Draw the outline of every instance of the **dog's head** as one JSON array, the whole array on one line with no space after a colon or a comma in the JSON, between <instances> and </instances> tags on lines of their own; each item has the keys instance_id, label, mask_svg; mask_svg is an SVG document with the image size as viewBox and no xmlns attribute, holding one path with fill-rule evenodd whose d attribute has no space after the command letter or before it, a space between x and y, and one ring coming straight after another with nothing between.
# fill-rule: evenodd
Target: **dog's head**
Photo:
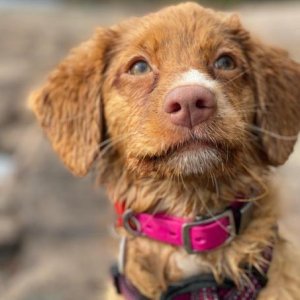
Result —
<instances>
[{"instance_id":1,"label":"dog's head","mask_svg":"<svg viewBox=\"0 0 300 300\"><path fill-rule=\"evenodd\" d=\"M99 28L90 40L73 50L50 76L46 84L31 97L31 105L54 147L67 166L77 175L85 175L106 143L123 166L134 173L145 174L152 172L161 176L173 174L182 176L199 175L209 172L224 172L251 156L259 165L280 165L286 161L293 148L300 125L300 66L290 59L285 52L265 45L254 39L241 25L237 16L230 16L209 10L192 3L188 3L165 9L145 17L133 19L108 29Z\"/></svg>"}]
</instances>

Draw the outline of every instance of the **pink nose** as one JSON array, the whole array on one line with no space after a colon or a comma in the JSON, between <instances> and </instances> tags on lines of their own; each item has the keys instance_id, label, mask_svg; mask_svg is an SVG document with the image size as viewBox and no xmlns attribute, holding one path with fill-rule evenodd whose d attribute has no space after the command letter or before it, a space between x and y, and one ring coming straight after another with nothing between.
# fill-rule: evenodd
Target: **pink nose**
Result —
<instances>
[{"instance_id":1,"label":"pink nose","mask_svg":"<svg viewBox=\"0 0 300 300\"><path fill-rule=\"evenodd\" d=\"M169 115L170 120L174 125L192 128L197 125L207 120L214 114L216 106L215 95L209 90L199 85L191 85L189 86L184 86L178 87L170 91L167 95L165 99L164 107L164 111Z\"/></svg>"}]
</instances>

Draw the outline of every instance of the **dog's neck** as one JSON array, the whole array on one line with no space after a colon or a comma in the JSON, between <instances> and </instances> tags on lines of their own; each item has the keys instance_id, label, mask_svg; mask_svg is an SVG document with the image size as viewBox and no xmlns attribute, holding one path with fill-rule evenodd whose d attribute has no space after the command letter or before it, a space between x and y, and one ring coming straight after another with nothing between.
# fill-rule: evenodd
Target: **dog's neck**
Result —
<instances>
[{"instance_id":1,"label":"dog's neck","mask_svg":"<svg viewBox=\"0 0 300 300\"><path fill-rule=\"evenodd\" d=\"M238 197L242 197L251 201L260 201L268 192L269 181L268 174L259 168L255 169L253 167L251 173L243 171L237 171L229 176L225 176L217 178L212 175L202 176L197 176L186 178L172 178L148 177L138 178L125 171L112 178L118 178L118 180L108 180L106 187L110 198L114 201L120 201L125 202L125 206L138 213L142 212L153 213L163 212L172 215L180 217L195 217L220 212Z\"/></svg>"}]
</instances>

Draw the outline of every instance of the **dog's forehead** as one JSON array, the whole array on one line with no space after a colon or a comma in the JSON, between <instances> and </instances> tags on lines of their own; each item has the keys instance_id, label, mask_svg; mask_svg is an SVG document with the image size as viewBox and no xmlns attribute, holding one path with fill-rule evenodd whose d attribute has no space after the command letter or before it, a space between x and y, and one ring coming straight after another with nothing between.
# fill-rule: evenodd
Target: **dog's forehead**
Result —
<instances>
[{"instance_id":1,"label":"dog's forehead","mask_svg":"<svg viewBox=\"0 0 300 300\"><path fill-rule=\"evenodd\" d=\"M187 3L163 9L155 13L147 15L143 17L134 19L119 25L119 30L121 30L121 38L124 43L135 46L143 45L143 46L154 49L159 46L161 50L164 46L168 47L180 43L178 46L182 46L187 43L192 44L195 42L212 40L220 38L224 30L225 25L222 19L221 14L209 9L206 9L194 3Z\"/></svg>"}]
</instances>

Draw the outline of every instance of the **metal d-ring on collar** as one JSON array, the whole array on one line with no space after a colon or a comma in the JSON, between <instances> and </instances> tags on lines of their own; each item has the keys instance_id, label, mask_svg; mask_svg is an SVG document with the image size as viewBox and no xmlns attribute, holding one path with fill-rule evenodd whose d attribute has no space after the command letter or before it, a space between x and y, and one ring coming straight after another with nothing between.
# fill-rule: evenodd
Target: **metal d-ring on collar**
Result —
<instances>
[{"instance_id":1,"label":"metal d-ring on collar","mask_svg":"<svg viewBox=\"0 0 300 300\"><path fill-rule=\"evenodd\" d=\"M124 212L123 217L123 225L126 230L130 233L134 235L140 235L141 233L141 225L140 223L134 215L133 211L130 209L128 209Z\"/></svg>"}]
</instances>

